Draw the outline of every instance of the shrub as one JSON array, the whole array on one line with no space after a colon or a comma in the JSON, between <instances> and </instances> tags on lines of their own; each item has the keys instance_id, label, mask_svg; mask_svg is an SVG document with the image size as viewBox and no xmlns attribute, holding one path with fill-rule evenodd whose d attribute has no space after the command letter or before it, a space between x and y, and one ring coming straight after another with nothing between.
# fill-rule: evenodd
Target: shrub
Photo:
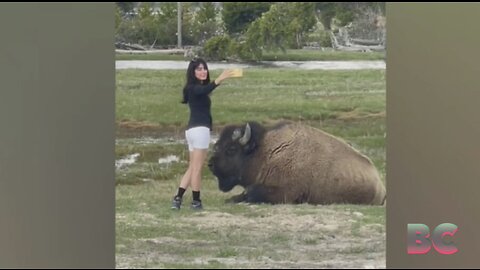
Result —
<instances>
[{"instance_id":1,"label":"shrub","mask_svg":"<svg viewBox=\"0 0 480 270\"><path fill-rule=\"evenodd\" d=\"M206 59L219 61L220 60L226 60L229 52L230 45L232 41L230 37L225 35L223 36L216 36L206 41L205 45L203 49L203 55Z\"/></svg>"}]
</instances>

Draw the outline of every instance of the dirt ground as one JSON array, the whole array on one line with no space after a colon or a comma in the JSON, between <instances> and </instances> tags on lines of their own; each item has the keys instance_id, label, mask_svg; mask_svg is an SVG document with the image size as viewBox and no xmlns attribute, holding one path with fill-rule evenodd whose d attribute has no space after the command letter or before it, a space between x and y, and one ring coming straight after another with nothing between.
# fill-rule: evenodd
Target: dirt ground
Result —
<instances>
[{"instance_id":1,"label":"dirt ground","mask_svg":"<svg viewBox=\"0 0 480 270\"><path fill-rule=\"evenodd\" d=\"M168 220L168 226L173 225L177 231L192 230L193 223L198 237L174 237L167 233L150 238L137 239L133 245L139 247L133 254L125 255L117 253L117 268L149 268L153 267L170 268L181 262L191 267L219 268L223 267L230 268L386 268L385 249L386 236L383 224L365 222L365 215L346 206L342 210L335 206L298 206L282 205L265 207L256 205L247 205L251 212L235 214L216 211L205 211ZM152 214L135 213L136 217L125 215L117 215L117 223L129 222L129 226L167 225ZM189 249L189 255L182 254ZM200 248L203 252L194 252Z\"/></svg>"}]
</instances>

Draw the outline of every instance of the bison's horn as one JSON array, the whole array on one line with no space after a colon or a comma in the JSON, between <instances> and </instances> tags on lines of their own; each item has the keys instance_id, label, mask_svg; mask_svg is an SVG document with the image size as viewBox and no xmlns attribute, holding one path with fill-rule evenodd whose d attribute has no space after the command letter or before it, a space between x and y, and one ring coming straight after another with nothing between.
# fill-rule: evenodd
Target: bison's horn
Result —
<instances>
[{"instance_id":1,"label":"bison's horn","mask_svg":"<svg viewBox=\"0 0 480 270\"><path fill-rule=\"evenodd\" d=\"M237 139L241 137L241 131L238 127L237 129L235 129L232 135L232 141L236 141Z\"/></svg>"},{"instance_id":2,"label":"bison's horn","mask_svg":"<svg viewBox=\"0 0 480 270\"><path fill-rule=\"evenodd\" d=\"M251 130L249 124L247 123L245 130L245 132L242 138L240 138L239 142L241 145L245 145L250 139L251 135Z\"/></svg>"}]
</instances>

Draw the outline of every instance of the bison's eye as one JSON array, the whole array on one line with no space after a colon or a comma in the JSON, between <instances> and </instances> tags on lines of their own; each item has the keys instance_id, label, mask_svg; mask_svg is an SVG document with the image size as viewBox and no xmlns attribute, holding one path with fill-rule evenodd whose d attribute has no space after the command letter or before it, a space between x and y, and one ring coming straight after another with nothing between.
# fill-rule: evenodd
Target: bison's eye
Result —
<instances>
[{"instance_id":1,"label":"bison's eye","mask_svg":"<svg viewBox=\"0 0 480 270\"><path fill-rule=\"evenodd\" d=\"M234 146L229 146L226 150L226 154L230 156L235 155L237 151L237 148Z\"/></svg>"}]
</instances>

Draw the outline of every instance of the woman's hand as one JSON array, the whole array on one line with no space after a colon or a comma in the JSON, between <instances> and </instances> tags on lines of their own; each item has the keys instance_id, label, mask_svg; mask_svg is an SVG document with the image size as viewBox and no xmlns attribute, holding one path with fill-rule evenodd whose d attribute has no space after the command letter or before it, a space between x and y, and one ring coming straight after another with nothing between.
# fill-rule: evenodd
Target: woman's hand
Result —
<instances>
[{"instance_id":1,"label":"woman's hand","mask_svg":"<svg viewBox=\"0 0 480 270\"><path fill-rule=\"evenodd\" d=\"M229 69L225 70L224 70L219 77L215 80L215 84L218 85L225 79L232 77L234 74L233 70Z\"/></svg>"}]
</instances>

